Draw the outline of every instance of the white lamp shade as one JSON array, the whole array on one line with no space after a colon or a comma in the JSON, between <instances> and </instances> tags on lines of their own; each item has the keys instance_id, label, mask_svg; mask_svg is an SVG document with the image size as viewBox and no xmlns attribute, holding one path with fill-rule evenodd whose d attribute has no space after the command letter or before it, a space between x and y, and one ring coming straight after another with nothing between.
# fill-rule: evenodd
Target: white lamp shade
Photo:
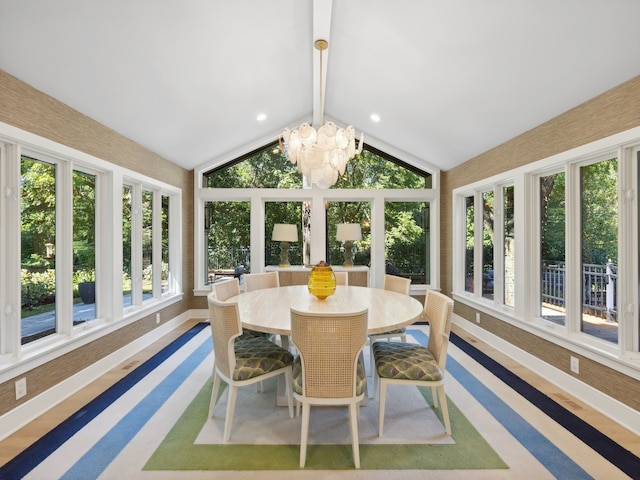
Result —
<instances>
[{"instance_id":1,"label":"white lamp shade","mask_svg":"<svg viewBox=\"0 0 640 480\"><path fill-rule=\"evenodd\" d=\"M337 226L336 240L341 241L356 241L362 239L361 229L360 224L356 223L345 223L339 224Z\"/></svg>"},{"instance_id":2,"label":"white lamp shade","mask_svg":"<svg viewBox=\"0 0 640 480\"><path fill-rule=\"evenodd\" d=\"M298 237L297 226L293 224L275 224L273 229L272 238L273 241L290 242L298 242Z\"/></svg>"}]
</instances>

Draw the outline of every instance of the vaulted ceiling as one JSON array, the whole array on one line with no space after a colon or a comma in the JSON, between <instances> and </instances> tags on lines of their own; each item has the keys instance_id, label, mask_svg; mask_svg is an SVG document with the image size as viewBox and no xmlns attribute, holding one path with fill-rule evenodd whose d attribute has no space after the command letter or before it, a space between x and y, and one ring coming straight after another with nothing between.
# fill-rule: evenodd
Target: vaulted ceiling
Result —
<instances>
[{"instance_id":1,"label":"vaulted ceiling","mask_svg":"<svg viewBox=\"0 0 640 480\"><path fill-rule=\"evenodd\" d=\"M325 38L330 44L324 55L324 118L365 133L365 141L413 163L447 170L639 74L640 44L637 36L640 2L634 0L237 0L0 0L0 68L168 159L189 169L218 164L277 138L284 127L295 127L302 121L320 121L319 52L313 49L314 39ZM373 122L370 115L377 114L381 120Z\"/></svg>"}]
</instances>

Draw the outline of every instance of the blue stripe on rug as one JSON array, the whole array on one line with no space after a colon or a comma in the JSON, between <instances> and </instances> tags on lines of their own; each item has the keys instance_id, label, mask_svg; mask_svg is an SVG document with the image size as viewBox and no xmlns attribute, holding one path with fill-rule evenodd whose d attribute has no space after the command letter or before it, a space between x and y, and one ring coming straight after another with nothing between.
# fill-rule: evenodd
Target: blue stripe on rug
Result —
<instances>
[{"instance_id":1,"label":"blue stripe on rug","mask_svg":"<svg viewBox=\"0 0 640 480\"><path fill-rule=\"evenodd\" d=\"M190 329L113 385L35 442L26 449L0 468L0 479L17 479L25 476L72 436L80 430L122 395L193 338L204 328L209 327L209 323L199 323Z\"/></svg>"},{"instance_id":2,"label":"blue stripe on rug","mask_svg":"<svg viewBox=\"0 0 640 480\"><path fill-rule=\"evenodd\" d=\"M451 342L508 385L535 406L586 444L608 461L632 478L639 478L640 466L640 459L635 455L577 416L534 387L463 339L451 332ZM560 472L563 474L558 478L565 478L565 472Z\"/></svg>"},{"instance_id":3,"label":"blue stripe on rug","mask_svg":"<svg viewBox=\"0 0 640 480\"><path fill-rule=\"evenodd\" d=\"M84 480L88 478L97 478L140 430L196 368L212 351L212 340L208 337L199 347L182 362L160 383L139 402L62 476L61 480Z\"/></svg>"},{"instance_id":4,"label":"blue stripe on rug","mask_svg":"<svg viewBox=\"0 0 640 480\"><path fill-rule=\"evenodd\" d=\"M538 460L548 470L557 478L568 479L566 480L592 478L582 468L531 425L465 368L449 355L447 359L446 370L450 372L460 384ZM419 343L426 345L428 337L423 331L408 331Z\"/></svg>"}]
</instances>

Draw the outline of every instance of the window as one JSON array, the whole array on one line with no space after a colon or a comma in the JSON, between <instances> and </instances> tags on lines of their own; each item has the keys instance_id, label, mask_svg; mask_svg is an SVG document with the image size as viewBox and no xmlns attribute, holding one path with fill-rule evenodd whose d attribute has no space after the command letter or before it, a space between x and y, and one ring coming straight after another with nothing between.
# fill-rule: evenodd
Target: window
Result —
<instances>
[{"instance_id":1,"label":"window","mask_svg":"<svg viewBox=\"0 0 640 480\"><path fill-rule=\"evenodd\" d=\"M616 157L580 166L581 267L582 271L581 280L582 303L580 331L612 343L618 344L618 330L616 280L618 261L618 162Z\"/></svg>"},{"instance_id":2,"label":"window","mask_svg":"<svg viewBox=\"0 0 640 480\"><path fill-rule=\"evenodd\" d=\"M515 238L513 204L514 186L510 185L496 185L489 189L485 186L460 196L459 207L461 211L461 226L455 231L464 232L461 242L463 246L462 265L463 270L458 282L468 294L482 298L492 303L513 307L515 292ZM475 266L481 264L481 269Z\"/></svg>"},{"instance_id":3,"label":"window","mask_svg":"<svg viewBox=\"0 0 640 480\"><path fill-rule=\"evenodd\" d=\"M504 212L503 213L504 224L503 233L503 245L504 267L503 275L504 281L504 304L510 307L514 307L515 295L515 229L514 206L514 189L513 185L503 187L503 196L504 200L503 205Z\"/></svg>"},{"instance_id":4,"label":"window","mask_svg":"<svg viewBox=\"0 0 640 480\"><path fill-rule=\"evenodd\" d=\"M21 287L22 291L21 310L22 325L21 330L22 345L57 332L57 303L59 299L57 295L56 257L57 223L56 207L57 201L57 165L25 156L21 160L21 181ZM30 321L25 320L31 317Z\"/></svg>"},{"instance_id":5,"label":"window","mask_svg":"<svg viewBox=\"0 0 640 480\"><path fill-rule=\"evenodd\" d=\"M0 124L0 132L7 143L0 144L0 179L4 191L0 207L0 263L3 267L0 276L0 298L4 314L0 320L0 371L28 361L39 363L57 352L83 345L120 326L109 325L125 319L130 322L181 299L181 189L155 181L70 148L55 144L27 132L21 132L21 139L10 140L15 130L4 131ZM143 257L147 263L151 288L147 301L142 302ZM112 301L121 295L122 302Z\"/></svg>"},{"instance_id":6,"label":"window","mask_svg":"<svg viewBox=\"0 0 640 480\"><path fill-rule=\"evenodd\" d=\"M248 202L237 201L233 202L219 201L215 202L206 202L204 210L205 220L204 234L207 256L206 255L205 284L213 283L217 278L225 276L232 276L236 266L244 266L246 272L250 271L251 262L250 241L250 206Z\"/></svg>"},{"instance_id":7,"label":"window","mask_svg":"<svg viewBox=\"0 0 640 480\"><path fill-rule=\"evenodd\" d=\"M465 243L464 268L465 276L464 287L465 291L472 293L474 292L474 268L475 246L475 219L474 196L467 196L465 199L465 231Z\"/></svg>"},{"instance_id":8,"label":"window","mask_svg":"<svg viewBox=\"0 0 640 480\"><path fill-rule=\"evenodd\" d=\"M483 216L483 231L482 254L483 258L482 283L482 296L489 299L494 299L494 263L493 259L494 255L494 191L482 192Z\"/></svg>"},{"instance_id":9,"label":"window","mask_svg":"<svg viewBox=\"0 0 640 480\"><path fill-rule=\"evenodd\" d=\"M74 308L73 325L80 325L97 318L96 305L99 299L96 295L96 175L73 170L73 255L74 289L74 304L78 305L78 297L82 307Z\"/></svg>"},{"instance_id":10,"label":"window","mask_svg":"<svg viewBox=\"0 0 640 480\"><path fill-rule=\"evenodd\" d=\"M457 189L454 193L454 297L478 310L511 322L521 322L526 329L563 345L574 344L609 359L614 358L622 364L640 368L637 362L640 345L640 326L637 313L639 304L640 240L638 194L640 182L640 128L627 132L630 137L618 145L614 137L598 143L592 152L585 146L492 178L488 184L482 182ZM482 261L482 275L473 267ZM473 288L483 281L482 293ZM492 278L492 296L486 281ZM482 204L481 215L474 206Z\"/></svg>"},{"instance_id":11,"label":"window","mask_svg":"<svg viewBox=\"0 0 640 480\"><path fill-rule=\"evenodd\" d=\"M539 315L545 319L561 325L565 325L565 296L566 274L565 241L566 220L565 199L565 172L561 172L543 176L539 179L540 203L540 276L541 282L540 289L541 293L539 307Z\"/></svg>"},{"instance_id":12,"label":"window","mask_svg":"<svg viewBox=\"0 0 640 480\"><path fill-rule=\"evenodd\" d=\"M341 265L345 262L344 249L345 249L344 242L336 240L337 229L337 225L343 223L356 223L360 225L362 238L353 242L352 253L352 261L354 266L369 266L371 259L371 207L370 202L347 202L333 201L326 204L327 227L327 237L326 241L329 251L326 258L329 258L331 265Z\"/></svg>"},{"instance_id":13,"label":"window","mask_svg":"<svg viewBox=\"0 0 640 480\"><path fill-rule=\"evenodd\" d=\"M213 221L207 210L208 205L223 202L242 202L245 215L242 226L226 224L221 218L219 226L229 231L214 234L230 238L239 228L245 231L241 246L251 252L251 271L262 271L267 265L279 265L279 244L270 240L274 223L290 223L298 226L299 241L290 245L289 260L293 267L325 260L334 265L342 265L344 261L344 244L335 240L337 224L342 223L361 223L362 239L354 243L354 264L371 267L371 285L382 285L387 255L391 255L398 271L412 279L419 291L429 285L437 287L437 257L433 249L438 245L436 224L439 217L434 206L438 199L437 177L434 173L422 171L388 154L366 145L362 153L348 163L345 173L331 189L304 188L301 175L280 152L276 142L221 165L196 172L199 198L196 216L200 223L195 227L205 234L196 236L195 256L211 255L209 244ZM209 265L203 260L196 260L195 282L197 291L205 295L210 280ZM226 261L226 270L239 260Z\"/></svg>"},{"instance_id":14,"label":"window","mask_svg":"<svg viewBox=\"0 0 640 480\"><path fill-rule=\"evenodd\" d=\"M424 285L430 283L429 264L429 251L430 211L429 204L424 202L385 202L385 270L387 274L402 276L411 279L412 283Z\"/></svg>"}]
</instances>

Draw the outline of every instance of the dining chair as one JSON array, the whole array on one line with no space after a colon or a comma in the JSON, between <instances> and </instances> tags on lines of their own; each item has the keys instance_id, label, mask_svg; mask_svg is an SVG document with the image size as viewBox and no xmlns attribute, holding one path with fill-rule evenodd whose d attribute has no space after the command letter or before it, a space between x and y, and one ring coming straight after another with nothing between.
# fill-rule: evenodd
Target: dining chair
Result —
<instances>
[{"instance_id":1,"label":"dining chair","mask_svg":"<svg viewBox=\"0 0 640 480\"><path fill-rule=\"evenodd\" d=\"M243 341L235 341L242 335L242 329L237 302L222 302L209 295L208 304L214 349L214 376L212 393L209 410L209 417L213 417L219 393L221 380L227 383L228 396L223 439L229 441L234 413L237 391L239 387L256 383L278 375L284 375L288 386L292 381L292 373L293 357L291 353L263 337L257 337ZM293 397L290 388L287 395L289 411L289 416L293 418Z\"/></svg>"},{"instance_id":2,"label":"dining chair","mask_svg":"<svg viewBox=\"0 0 640 480\"><path fill-rule=\"evenodd\" d=\"M431 290L427 290L424 308L425 316L429 323L429 337L427 346L402 342L378 341L374 343L373 348L376 370L375 384L380 383L379 400L379 436L383 435L383 427L387 385L392 384L423 386L431 387L434 408L441 408L447 434L451 436L451 428L444 386L446 359L452 320L453 300L444 294Z\"/></svg>"},{"instance_id":3,"label":"dining chair","mask_svg":"<svg viewBox=\"0 0 640 480\"><path fill-rule=\"evenodd\" d=\"M393 275L385 274L384 279L383 289L407 295L409 295L410 291L411 279L406 278ZM389 340L395 337L399 337L402 342L406 342L406 328L402 328L396 329L378 334L371 335L369 336L370 348L370 370L373 376L374 368L375 368L373 358L373 344L376 340L383 339Z\"/></svg>"},{"instance_id":4,"label":"dining chair","mask_svg":"<svg viewBox=\"0 0 640 480\"><path fill-rule=\"evenodd\" d=\"M244 283L245 291L248 292L260 289L270 288L274 288L279 287L279 276L278 272L265 272L261 273L254 273L244 274Z\"/></svg>"},{"instance_id":5,"label":"dining chair","mask_svg":"<svg viewBox=\"0 0 640 480\"><path fill-rule=\"evenodd\" d=\"M291 322L292 340L299 352L294 362L293 373L293 390L297 405L297 413L302 403L302 417L300 451L300 467L305 467L308 439L310 411L311 405L348 405L349 409L354 464L356 468L360 468L358 428L357 421L359 405L367 391L366 374L362 360L361 353L367 341L368 313L367 309L349 313L336 313L302 312L291 307Z\"/></svg>"},{"instance_id":6,"label":"dining chair","mask_svg":"<svg viewBox=\"0 0 640 480\"><path fill-rule=\"evenodd\" d=\"M216 299L224 302L231 298L240 294L239 282L239 278L227 278L227 279L214 283L212 290ZM241 341L251 338L258 337L270 338L269 334L248 329L243 329L243 333L238 340Z\"/></svg>"},{"instance_id":7,"label":"dining chair","mask_svg":"<svg viewBox=\"0 0 640 480\"><path fill-rule=\"evenodd\" d=\"M348 272L338 272L334 271L334 275L336 280L336 285L348 285Z\"/></svg>"}]
</instances>

